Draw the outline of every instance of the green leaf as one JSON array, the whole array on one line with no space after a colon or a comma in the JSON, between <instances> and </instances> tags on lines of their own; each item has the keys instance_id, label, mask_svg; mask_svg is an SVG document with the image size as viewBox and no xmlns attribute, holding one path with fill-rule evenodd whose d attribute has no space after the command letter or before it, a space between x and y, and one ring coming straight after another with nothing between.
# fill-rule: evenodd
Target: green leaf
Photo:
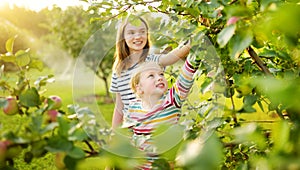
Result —
<instances>
[{"instance_id":1,"label":"green leaf","mask_svg":"<svg viewBox=\"0 0 300 170\"><path fill-rule=\"evenodd\" d=\"M39 69L37 70L42 71L44 67L44 65L42 61L34 59L31 59L31 63L30 61L29 66L31 68Z\"/></svg>"},{"instance_id":2,"label":"green leaf","mask_svg":"<svg viewBox=\"0 0 300 170\"><path fill-rule=\"evenodd\" d=\"M44 86L48 83L51 83L56 80L54 78L53 79L54 75L50 74L51 75L43 76L38 77L38 78L34 83L37 87L38 89L43 86Z\"/></svg>"},{"instance_id":3,"label":"green leaf","mask_svg":"<svg viewBox=\"0 0 300 170\"><path fill-rule=\"evenodd\" d=\"M14 63L16 60L16 56L12 55L12 53L6 53L5 55L1 54L0 57L0 59L6 62L10 62Z\"/></svg>"},{"instance_id":4,"label":"green leaf","mask_svg":"<svg viewBox=\"0 0 300 170\"><path fill-rule=\"evenodd\" d=\"M277 54L275 50L270 50L265 48L260 52L258 54L259 56L263 56L272 57L276 56Z\"/></svg>"},{"instance_id":5,"label":"green leaf","mask_svg":"<svg viewBox=\"0 0 300 170\"><path fill-rule=\"evenodd\" d=\"M41 131L42 127L41 127L44 121L43 119L43 115L35 115L37 116L32 116L31 118L31 122L29 127L33 134L37 134L39 135L43 134L42 129Z\"/></svg>"},{"instance_id":6,"label":"green leaf","mask_svg":"<svg viewBox=\"0 0 300 170\"><path fill-rule=\"evenodd\" d=\"M25 138L19 136L11 131L7 133L2 136L7 139L8 140L9 140L14 143L19 144L24 144L29 142L29 140Z\"/></svg>"},{"instance_id":7,"label":"green leaf","mask_svg":"<svg viewBox=\"0 0 300 170\"><path fill-rule=\"evenodd\" d=\"M48 143L44 140L38 140L40 141L33 142L31 146L31 153L32 153L34 157L42 157L46 152L45 147L47 144Z\"/></svg>"},{"instance_id":8,"label":"green leaf","mask_svg":"<svg viewBox=\"0 0 300 170\"><path fill-rule=\"evenodd\" d=\"M73 143L64 138L63 138L59 136L54 136L50 138L49 137L48 144L45 148L46 149L51 152L67 152L71 150L73 146Z\"/></svg>"},{"instance_id":9,"label":"green leaf","mask_svg":"<svg viewBox=\"0 0 300 170\"><path fill-rule=\"evenodd\" d=\"M23 51L25 50L21 50L17 51L15 55L16 57L16 61L17 65L21 67L25 66L29 64L31 59L30 56L29 52L28 51L30 50Z\"/></svg>"},{"instance_id":10,"label":"green leaf","mask_svg":"<svg viewBox=\"0 0 300 170\"><path fill-rule=\"evenodd\" d=\"M60 116L58 117L57 118L59 125L59 127L58 134L63 137L68 138L69 134L68 132L70 128L71 125L70 124L68 120L63 117Z\"/></svg>"},{"instance_id":11,"label":"green leaf","mask_svg":"<svg viewBox=\"0 0 300 170\"><path fill-rule=\"evenodd\" d=\"M76 169L80 170L87 169L85 170L91 169L89 170L96 169L107 169L107 167L113 167L113 161L114 161L111 157L105 156L97 156L95 157L89 157L81 161L80 162L76 167Z\"/></svg>"},{"instance_id":12,"label":"green leaf","mask_svg":"<svg viewBox=\"0 0 300 170\"><path fill-rule=\"evenodd\" d=\"M155 146L157 147L157 153L163 153L170 150L177 145L183 140L183 137L184 127L179 125L171 125L173 126L167 125L161 125L155 130L152 136L154 145Z\"/></svg>"},{"instance_id":13,"label":"green leaf","mask_svg":"<svg viewBox=\"0 0 300 170\"><path fill-rule=\"evenodd\" d=\"M237 24L231 24L233 25L228 25L230 26L226 27L223 29L222 30L217 36L217 41L221 48L223 48L229 41L234 34L235 33L236 25Z\"/></svg>"},{"instance_id":14,"label":"green leaf","mask_svg":"<svg viewBox=\"0 0 300 170\"><path fill-rule=\"evenodd\" d=\"M233 130L233 134L235 137L235 142L237 143L241 143L250 146L256 145L261 149L265 148L266 146L266 140L260 128L254 123L250 123L250 124L240 127L236 128Z\"/></svg>"},{"instance_id":15,"label":"green leaf","mask_svg":"<svg viewBox=\"0 0 300 170\"><path fill-rule=\"evenodd\" d=\"M194 2L194 0L187 0L186 2L186 6L184 7L189 8L190 8L190 7Z\"/></svg>"},{"instance_id":16,"label":"green leaf","mask_svg":"<svg viewBox=\"0 0 300 170\"><path fill-rule=\"evenodd\" d=\"M261 101L259 99L257 102L261 110L264 112L264 107Z\"/></svg>"},{"instance_id":17,"label":"green leaf","mask_svg":"<svg viewBox=\"0 0 300 170\"><path fill-rule=\"evenodd\" d=\"M252 113L256 112L256 109L252 107L254 106L249 105L246 105L244 106L243 106L242 110L238 111L240 112L247 113Z\"/></svg>"},{"instance_id":18,"label":"green leaf","mask_svg":"<svg viewBox=\"0 0 300 170\"><path fill-rule=\"evenodd\" d=\"M54 123L51 123L44 127L41 132L43 134L49 131L51 131L57 127L58 127L58 123L56 122L52 122Z\"/></svg>"},{"instance_id":19,"label":"green leaf","mask_svg":"<svg viewBox=\"0 0 300 170\"><path fill-rule=\"evenodd\" d=\"M110 153L112 153L118 156L127 157L144 157L145 155L145 153L137 148L138 147L133 146L129 134L125 134L129 132L128 131L124 132L122 131L126 131L123 129L116 129L115 134L111 136L111 139L109 145L104 145L103 148L106 151Z\"/></svg>"},{"instance_id":20,"label":"green leaf","mask_svg":"<svg viewBox=\"0 0 300 170\"><path fill-rule=\"evenodd\" d=\"M198 139L189 142L183 147L182 148L177 157L177 163L180 167L181 166L189 167L189 169L195 169L199 170L210 169L219 169L220 161L222 161L223 157L224 157L223 152L223 148L218 138L214 133L209 132L208 131L209 135L202 134L207 137L200 138L196 138ZM209 155L214 155L212 156L207 156Z\"/></svg>"},{"instance_id":21,"label":"green leaf","mask_svg":"<svg viewBox=\"0 0 300 170\"><path fill-rule=\"evenodd\" d=\"M254 105L255 104L257 100L257 96L253 95L249 95L245 96L243 100L245 106L246 105Z\"/></svg>"},{"instance_id":22,"label":"green leaf","mask_svg":"<svg viewBox=\"0 0 300 170\"><path fill-rule=\"evenodd\" d=\"M67 155L71 157L76 159L80 159L85 157L85 152L80 148L74 146L72 149L67 152Z\"/></svg>"},{"instance_id":23,"label":"green leaf","mask_svg":"<svg viewBox=\"0 0 300 170\"><path fill-rule=\"evenodd\" d=\"M253 39L253 35L251 30L245 30L243 31L237 32L229 42L230 52L230 54L231 58L236 59L243 51L245 49L251 44Z\"/></svg>"},{"instance_id":24,"label":"green leaf","mask_svg":"<svg viewBox=\"0 0 300 170\"><path fill-rule=\"evenodd\" d=\"M272 126L273 128L272 132L273 132L271 137L274 142L274 144L273 148L275 152L277 152L284 151L286 147L288 147L290 135L290 127L289 122L285 121L281 121L277 123L276 123Z\"/></svg>"},{"instance_id":25,"label":"green leaf","mask_svg":"<svg viewBox=\"0 0 300 170\"><path fill-rule=\"evenodd\" d=\"M226 14L228 15L225 15L229 17L229 18L233 16L246 17L251 16L252 14L252 13L251 9L246 7L247 6L237 5L232 5L230 6L229 6L224 9Z\"/></svg>"},{"instance_id":26,"label":"green leaf","mask_svg":"<svg viewBox=\"0 0 300 170\"><path fill-rule=\"evenodd\" d=\"M223 121L223 119L221 118L216 117L214 118L210 121L207 122L207 128L210 129L208 130L215 129L220 126L222 125Z\"/></svg>"},{"instance_id":27,"label":"green leaf","mask_svg":"<svg viewBox=\"0 0 300 170\"><path fill-rule=\"evenodd\" d=\"M17 36L10 38L6 41L6 45L5 48L6 46L6 51L12 53L13 53L13 47L15 39Z\"/></svg>"},{"instance_id":28,"label":"green leaf","mask_svg":"<svg viewBox=\"0 0 300 170\"><path fill-rule=\"evenodd\" d=\"M20 101L20 102L23 106L30 107L38 106L41 103L40 98L40 97L37 90L35 90L37 89L33 87L31 88L26 90L25 92L21 93L19 97Z\"/></svg>"},{"instance_id":29,"label":"green leaf","mask_svg":"<svg viewBox=\"0 0 300 170\"><path fill-rule=\"evenodd\" d=\"M213 82L212 78L207 77L207 79L206 77L204 81L201 85L201 92L204 93L208 90L206 89L209 88L211 84L212 82L213 84Z\"/></svg>"},{"instance_id":30,"label":"green leaf","mask_svg":"<svg viewBox=\"0 0 300 170\"><path fill-rule=\"evenodd\" d=\"M82 141L88 138L87 133L86 131L85 131L81 128L77 129L76 128L75 132L74 132L67 138L71 141ZM75 128L74 126L73 128Z\"/></svg>"}]
</instances>

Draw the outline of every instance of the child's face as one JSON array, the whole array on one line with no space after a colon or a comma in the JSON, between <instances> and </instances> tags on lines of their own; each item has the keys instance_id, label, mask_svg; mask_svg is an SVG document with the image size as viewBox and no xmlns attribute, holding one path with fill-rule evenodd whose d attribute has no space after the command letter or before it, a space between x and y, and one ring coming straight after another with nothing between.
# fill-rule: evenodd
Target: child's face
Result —
<instances>
[{"instance_id":1,"label":"child's face","mask_svg":"<svg viewBox=\"0 0 300 170\"><path fill-rule=\"evenodd\" d=\"M128 23L124 30L124 35L125 41L127 45L129 48L131 54L137 52L141 52L146 44L147 42L147 30L146 25L142 22L138 22L135 24Z\"/></svg>"},{"instance_id":2,"label":"child's face","mask_svg":"<svg viewBox=\"0 0 300 170\"><path fill-rule=\"evenodd\" d=\"M161 96L167 91L167 80L165 79L163 71L159 69L150 69L142 72L140 76L139 89L139 90L142 94L143 97L151 97L152 95Z\"/></svg>"}]
</instances>

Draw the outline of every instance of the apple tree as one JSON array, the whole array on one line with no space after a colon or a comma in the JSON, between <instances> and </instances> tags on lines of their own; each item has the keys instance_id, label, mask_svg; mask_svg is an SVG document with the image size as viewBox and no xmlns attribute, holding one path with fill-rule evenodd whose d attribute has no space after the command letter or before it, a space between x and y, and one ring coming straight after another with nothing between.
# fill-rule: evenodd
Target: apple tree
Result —
<instances>
[{"instance_id":1,"label":"apple tree","mask_svg":"<svg viewBox=\"0 0 300 170\"><path fill-rule=\"evenodd\" d=\"M243 168L248 169L258 168L271 169L287 169L291 167L300 168L299 159L300 151L298 147L300 142L299 131L299 86L299 51L300 9L299 2L294 0L287 1L279 0L253 0L247 1L225 0L220 1L212 0L192 1L194 0L150 1L135 0L131 1L89 1L91 10L97 11L98 16L94 17L93 20L98 20L104 23L123 17L130 13L136 13L141 11L166 14L171 19L167 20L162 19L160 25L161 29L157 31L155 43L164 45L171 39L181 42L187 39L192 39L192 55L198 54L202 55L202 50L213 56L203 55L203 65L199 79L200 83L198 91L199 101L187 103L189 112L198 114L189 120L193 123L189 128L190 135L185 145L186 150L177 153L181 159L177 160L177 166L191 168L204 166L204 162L218 163L219 167L233 169ZM199 140L203 135L202 131L206 129L214 129L214 134L219 138L205 143L213 151L219 140L222 144L222 152L225 156L220 159L209 158L209 153ZM196 149L203 146L195 156L188 155L188 148ZM215 98L224 98L225 102L217 103ZM223 108L221 115L217 115L214 111ZM177 43L164 46L174 48ZM209 63L220 63L215 65ZM217 59L213 57L217 55Z\"/></svg>"},{"instance_id":2,"label":"apple tree","mask_svg":"<svg viewBox=\"0 0 300 170\"><path fill-rule=\"evenodd\" d=\"M13 46L15 40L15 36L6 41L5 48L7 52L0 55L0 60L14 64L19 69L13 73L8 73L4 71L4 64L1 68L0 76L1 78L0 85L1 95L0 100L1 116L0 125L1 130L0 137L0 169L13 169L15 165L15 159L21 159L28 164L34 159L44 157L48 152L56 155L54 164L60 169L75 169L77 162L87 157L93 156L98 154L98 146L93 146L93 142L82 127L82 122L78 120L78 116L83 115L89 117L93 117L93 113L87 108L81 108L77 105L69 105L64 107L63 99L55 94L49 96L45 96L46 84L53 82L53 75L44 75L39 77L35 80L32 79L31 71L34 69L41 71L44 66L42 61L31 56L30 49L14 51ZM17 123L13 123L14 128L3 128L8 124L4 120L11 122L11 120L18 120Z\"/></svg>"}]
</instances>

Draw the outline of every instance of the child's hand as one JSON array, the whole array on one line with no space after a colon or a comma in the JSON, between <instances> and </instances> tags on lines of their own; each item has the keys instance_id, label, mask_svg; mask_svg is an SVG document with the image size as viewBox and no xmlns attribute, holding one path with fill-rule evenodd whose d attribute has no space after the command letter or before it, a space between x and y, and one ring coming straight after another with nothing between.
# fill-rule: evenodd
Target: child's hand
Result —
<instances>
[{"instance_id":1,"label":"child's hand","mask_svg":"<svg viewBox=\"0 0 300 170\"><path fill-rule=\"evenodd\" d=\"M191 47L191 37L182 44L190 49Z\"/></svg>"}]
</instances>

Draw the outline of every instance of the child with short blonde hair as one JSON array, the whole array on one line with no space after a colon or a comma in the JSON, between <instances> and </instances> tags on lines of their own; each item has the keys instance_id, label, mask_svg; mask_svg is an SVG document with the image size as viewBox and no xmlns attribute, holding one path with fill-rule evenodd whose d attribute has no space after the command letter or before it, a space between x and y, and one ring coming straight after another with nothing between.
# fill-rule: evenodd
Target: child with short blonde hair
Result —
<instances>
[{"instance_id":1,"label":"child with short blonde hair","mask_svg":"<svg viewBox=\"0 0 300 170\"><path fill-rule=\"evenodd\" d=\"M157 148L153 144L151 137L151 135L157 126L164 124L170 125L178 123L181 113L181 107L189 92L194 82L194 75L198 68L200 63L200 57L194 57L189 56L182 67L179 75L172 87L168 91L168 83L164 76L164 71L161 66L154 62L146 62L140 65L132 76L130 83L132 89L138 98L130 102L127 116L124 121L123 127L128 127L132 129L133 133L132 139L135 146L144 151L149 155L149 162L142 167L142 169L151 169L153 160L158 158Z\"/></svg>"}]
</instances>

